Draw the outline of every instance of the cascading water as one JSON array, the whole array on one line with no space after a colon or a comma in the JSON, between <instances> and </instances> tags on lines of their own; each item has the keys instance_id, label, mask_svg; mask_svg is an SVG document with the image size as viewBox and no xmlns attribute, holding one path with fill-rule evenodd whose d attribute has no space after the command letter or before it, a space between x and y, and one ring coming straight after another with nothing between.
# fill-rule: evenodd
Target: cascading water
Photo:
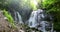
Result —
<instances>
[{"instance_id":1,"label":"cascading water","mask_svg":"<svg viewBox=\"0 0 60 32\"><path fill-rule=\"evenodd\" d=\"M23 23L21 15L20 15L18 11L17 14L19 23Z\"/></svg>"},{"instance_id":2,"label":"cascading water","mask_svg":"<svg viewBox=\"0 0 60 32\"><path fill-rule=\"evenodd\" d=\"M28 19L29 23L28 25L31 27L36 27L37 23L36 19L37 13L37 11L33 11L31 14L29 21Z\"/></svg>"},{"instance_id":3,"label":"cascading water","mask_svg":"<svg viewBox=\"0 0 60 32\"><path fill-rule=\"evenodd\" d=\"M15 12L15 21L16 21L21 24L23 24L22 18L20 14L18 13L20 12Z\"/></svg>"},{"instance_id":4,"label":"cascading water","mask_svg":"<svg viewBox=\"0 0 60 32\"><path fill-rule=\"evenodd\" d=\"M44 19L47 19L45 17L47 16L44 15L44 11L40 9L36 10L38 11L34 11L32 12L30 17L28 21L29 21L29 25L27 25L31 28L35 27L33 28L37 27L37 29L42 31L43 32L48 32L47 30L50 29L49 32L52 32L53 32L53 27L52 23L51 23ZM39 27L37 26L40 25Z\"/></svg>"},{"instance_id":5,"label":"cascading water","mask_svg":"<svg viewBox=\"0 0 60 32\"><path fill-rule=\"evenodd\" d=\"M43 21L40 23L41 27L37 29L41 30L42 32L46 32L45 27L45 21Z\"/></svg>"},{"instance_id":6,"label":"cascading water","mask_svg":"<svg viewBox=\"0 0 60 32\"><path fill-rule=\"evenodd\" d=\"M52 32L53 32L53 26L52 21L48 21L45 19L49 17L47 16L49 15L45 15L44 11L40 9L36 10L38 11L32 11L32 12L28 21L28 26L31 28L37 28L37 29L42 31L43 32L49 32L47 31ZM19 12L15 12L15 17L16 21L20 22L18 23L23 23L21 15L20 16ZM52 19L50 15L49 14L50 17L49 18ZM26 24L27 24L27 23L26 22Z\"/></svg>"}]
</instances>

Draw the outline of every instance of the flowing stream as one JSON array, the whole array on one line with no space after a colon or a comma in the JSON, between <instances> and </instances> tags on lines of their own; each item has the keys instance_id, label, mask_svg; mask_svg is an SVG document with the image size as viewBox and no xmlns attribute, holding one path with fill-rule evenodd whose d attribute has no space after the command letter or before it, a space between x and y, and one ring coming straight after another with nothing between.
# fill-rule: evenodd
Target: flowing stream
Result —
<instances>
[{"instance_id":1,"label":"flowing stream","mask_svg":"<svg viewBox=\"0 0 60 32\"><path fill-rule=\"evenodd\" d=\"M20 12L17 12L18 20L19 18L19 23L23 23L21 16L19 13Z\"/></svg>"},{"instance_id":2,"label":"flowing stream","mask_svg":"<svg viewBox=\"0 0 60 32\"><path fill-rule=\"evenodd\" d=\"M37 11L33 11L31 14L29 21L29 26L32 27L36 27L37 23L36 19L37 13Z\"/></svg>"},{"instance_id":3,"label":"flowing stream","mask_svg":"<svg viewBox=\"0 0 60 32\"><path fill-rule=\"evenodd\" d=\"M17 22L22 24L23 23L21 15L20 16L19 12L15 12L15 21L19 21Z\"/></svg>"},{"instance_id":4,"label":"flowing stream","mask_svg":"<svg viewBox=\"0 0 60 32\"><path fill-rule=\"evenodd\" d=\"M29 19L28 20L28 26L31 28L37 28L37 29L42 31L43 32L49 32L47 31L52 32L53 32L53 25L52 21L47 21L46 18L50 18L49 19L53 17L50 17L46 16L47 14L45 16L44 11L44 10L39 9L36 11L32 11L32 12ZM23 23L21 15L20 16L19 12L15 12L15 17L18 22L19 20L19 23Z\"/></svg>"},{"instance_id":5,"label":"flowing stream","mask_svg":"<svg viewBox=\"0 0 60 32\"><path fill-rule=\"evenodd\" d=\"M49 32L53 32L53 25L52 25L51 21L48 22L47 20L45 20L46 18L45 18L44 11L40 9L38 9L37 11L32 11L30 18L29 18L29 27L33 28L33 27L37 27L38 30L41 30L42 32L48 32L49 31ZM40 25L40 26L39 25ZM39 27L38 26L39 26Z\"/></svg>"}]
</instances>

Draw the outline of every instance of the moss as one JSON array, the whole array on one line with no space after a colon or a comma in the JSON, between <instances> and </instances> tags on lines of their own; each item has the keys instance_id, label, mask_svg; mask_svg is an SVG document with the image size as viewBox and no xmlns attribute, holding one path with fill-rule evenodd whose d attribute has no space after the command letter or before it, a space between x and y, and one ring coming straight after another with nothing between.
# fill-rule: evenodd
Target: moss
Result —
<instances>
[{"instance_id":1,"label":"moss","mask_svg":"<svg viewBox=\"0 0 60 32\"><path fill-rule=\"evenodd\" d=\"M8 22L13 26L11 27L15 27L14 21L11 15L12 14L7 13L9 12L4 9L3 12L4 16L7 17Z\"/></svg>"}]
</instances>

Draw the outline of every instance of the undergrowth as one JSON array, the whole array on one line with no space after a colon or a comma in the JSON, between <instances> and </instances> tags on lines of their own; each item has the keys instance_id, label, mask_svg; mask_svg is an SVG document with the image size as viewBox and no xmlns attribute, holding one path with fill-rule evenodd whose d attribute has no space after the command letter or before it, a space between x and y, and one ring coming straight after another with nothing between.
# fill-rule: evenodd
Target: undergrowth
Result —
<instances>
[{"instance_id":1,"label":"undergrowth","mask_svg":"<svg viewBox=\"0 0 60 32\"><path fill-rule=\"evenodd\" d=\"M11 15L11 14L8 13L8 10L7 12L4 8L3 10L3 14L6 18L7 17L8 22L9 22L14 29L15 26L14 21Z\"/></svg>"}]
</instances>

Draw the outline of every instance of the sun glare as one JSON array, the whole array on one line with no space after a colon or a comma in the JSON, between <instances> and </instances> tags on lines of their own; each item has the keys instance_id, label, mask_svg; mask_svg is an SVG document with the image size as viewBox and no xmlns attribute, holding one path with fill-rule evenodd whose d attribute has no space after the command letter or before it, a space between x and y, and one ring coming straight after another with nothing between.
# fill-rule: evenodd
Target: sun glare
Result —
<instances>
[{"instance_id":1,"label":"sun glare","mask_svg":"<svg viewBox=\"0 0 60 32\"><path fill-rule=\"evenodd\" d=\"M37 2L37 0L33 0L35 5L39 4Z\"/></svg>"}]
</instances>

